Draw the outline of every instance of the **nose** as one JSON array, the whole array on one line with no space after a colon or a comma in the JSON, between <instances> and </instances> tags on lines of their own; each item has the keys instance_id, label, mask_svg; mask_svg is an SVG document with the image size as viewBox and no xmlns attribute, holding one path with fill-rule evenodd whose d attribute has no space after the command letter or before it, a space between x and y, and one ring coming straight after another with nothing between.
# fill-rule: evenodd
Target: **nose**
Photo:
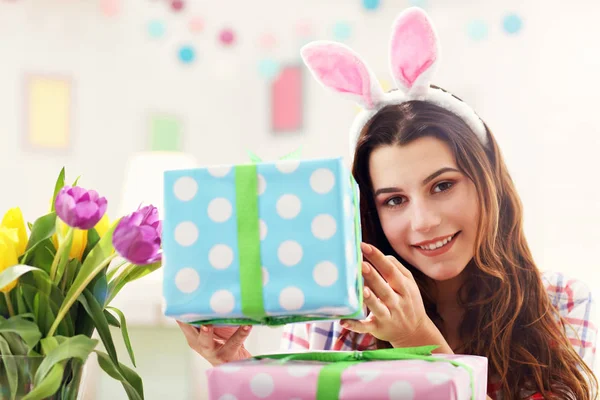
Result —
<instances>
[{"instance_id":1,"label":"nose","mask_svg":"<svg viewBox=\"0 0 600 400\"><path fill-rule=\"evenodd\" d=\"M432 207L425 204L423 202L413 201L411 205L411 209L412 213L411 218L411 227L414 231L419 232L427 232L436 227L440 225L441 221L441 217L439 213Z\"/></svg>"}]
</instances>

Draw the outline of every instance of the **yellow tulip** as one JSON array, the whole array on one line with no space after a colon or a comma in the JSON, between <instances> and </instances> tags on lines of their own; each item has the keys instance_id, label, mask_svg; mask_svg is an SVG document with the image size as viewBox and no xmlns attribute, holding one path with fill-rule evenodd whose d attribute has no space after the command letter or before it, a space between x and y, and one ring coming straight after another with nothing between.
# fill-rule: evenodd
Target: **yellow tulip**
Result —
<instances>
[{"instance_id":1,"label":"yellow tulip","mask_svg":"<svg viewBox=\"0 0 600 400\"><path fill-rule=\"evenodd\" d=\"M69 258L77 259L81 261L84 252L87 245L87 239L88 231L75 228L73 228L73 239L71 249L69 254ZM96 224L95 228L99 236L102 237L109 230L109 220L107 215L105 214L100 221ZM64 222L58 220L58 226L62 236L66 235L68 227ZM56 248L58 248L58 239L56 234L51 238Z\"/></svg>"},{"instance_id":2,"label":"yellow tulip","mask_svg":"<svg viewBox=\"0 0 600 400\"><path fill-rule=\"evenodd\" d=\"M107 214L105 213L98 223L94 227L100 237L103 237L107 232L110 226L110 222Z\"/></svg>"},{"instance_id":3,"label":"yellow tulip","mask_svg":"<svg viewBox=\"0 0 600 400\"><path fill-rule=\"evenodd\" d=\"M16 207L15 208L9 209L4 216L0 224L0 226L5 228L17 230L16 231L18 238L16 246L18 256L21 256L25 251L27 244L28 240L26 228L23 216L20 208Z\"/></svg>"},{"instance_id":4,"label":"yellow tulip","mask_svg":"<svg viewBox=\"0 0 600 400\"><path fill-rule=\"evenodd\" d=\"M18 264L17 248L18 240L18 236L16 231L12 229L8 229L4 227L0 227L0 272L6 270L7 268ZM0 289L1 292L7 293L13 289L17 283L17 279Z\"/></svg>"}]
</instances>

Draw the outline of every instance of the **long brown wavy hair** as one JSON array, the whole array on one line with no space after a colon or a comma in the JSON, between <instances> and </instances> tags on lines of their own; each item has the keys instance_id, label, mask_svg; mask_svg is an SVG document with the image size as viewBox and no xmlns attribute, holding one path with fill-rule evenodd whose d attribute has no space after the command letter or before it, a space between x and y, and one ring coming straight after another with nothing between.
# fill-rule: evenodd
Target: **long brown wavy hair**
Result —
<instances>
[{"instance_id":1,"label":"long brown wavy hair","mask_svg":"<svg viewBox=\"0 0 600 400\"><path fill-rule=\"evenodd\" d=\"M545 398L584 400L595 399L598 383L591 370L573 348L563 329L567 324L550 301L524 235L521 203L496 141L487 127L488 146L483 146L465 122L454 114L429 102L411 101L384 107L368 122L359 136L353 163L353 174L361 190L360 207L364 241L377 247L385 254L393 255L412 272L420 288L428 315L437 325L440 320L432 294L428 290L431 280L400 257L392 248L381 227L374 201L369 170L369 158L373 150L381 146L397 145L401 146L426 135L438 138L449 146L461 171L474 182L478 196L480 208L475 256L465 269L467 277L458 294L458 301L465 311L460 330L462 344L456 353L487 356L489 376L499 378L503 395L507 399L519 399L521 390L540 392ZM377 348L390 347L389 343L377 341ZM357 335L351 334L356 345Z\"/></svg>"}]
</instances>

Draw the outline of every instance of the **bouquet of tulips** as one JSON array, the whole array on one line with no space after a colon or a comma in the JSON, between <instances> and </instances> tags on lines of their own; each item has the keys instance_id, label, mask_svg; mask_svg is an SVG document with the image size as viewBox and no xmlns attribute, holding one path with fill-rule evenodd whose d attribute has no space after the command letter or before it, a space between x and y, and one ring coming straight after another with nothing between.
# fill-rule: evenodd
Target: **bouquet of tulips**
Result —
<instances>
[{"instance_id":1,"label":"bouquet of tulips","mask_svg":"<svg viewBox=\"0 0 600 400\"><path fill-rule=\"evenodd\" d=\"M0 227L0 399L76 399L84 364L92 352L96 352L99 365L107 374L121 382L129 399L143 399L143 384L136 372L119 361L109 326L119 327L131 362L135 367L135 358L128 335L125 317L121 311L109 305L111 301L127 283L149 274L161 266L161 222L156 208L151 205L140 207L130 214L110 223L106 214L107 200L95 191L76 186L77 181L71 186L65 185L65 172L63 168L57 180L49 213L26 225L20 209L14 207L4 215ZM96 349L98 341L92 337L95 330L106 352ZM26 359L40 361L36 363L25 363Z\"/></svg>"}]
</instances>

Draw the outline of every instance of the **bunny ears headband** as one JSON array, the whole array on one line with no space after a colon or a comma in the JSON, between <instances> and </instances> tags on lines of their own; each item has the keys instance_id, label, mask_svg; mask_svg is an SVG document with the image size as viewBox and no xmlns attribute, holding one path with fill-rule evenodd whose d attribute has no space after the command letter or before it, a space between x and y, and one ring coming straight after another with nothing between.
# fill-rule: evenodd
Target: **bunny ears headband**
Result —
<instances>
[{"instance_id":1,"label":"bunny ears headband","mask_svg":"<svg viewBox=\"0 0 600 400\"><path fill-rule=\"evenodd\" d=\"M443 90L430 87L430 83L439 59L438 39L433 26L426 13L419 8L411 7L400 13L393 24L391 40L389 46L389 58L391 73L399 90L384 93L376 77L360 56L348 47L340 43L324 41L315 41L304 46L301 50L302 59L318 82L337 93L358 103L363 109L356 117L351 128L350 151L352 155L360 132L370 119L383 107L389 105L397 105L410 100L428 101L452 112L464 120L477 136L483 145L487 145L487 136L484 124L474 111L465 103Z\"/></svg>"}]
</instances>

